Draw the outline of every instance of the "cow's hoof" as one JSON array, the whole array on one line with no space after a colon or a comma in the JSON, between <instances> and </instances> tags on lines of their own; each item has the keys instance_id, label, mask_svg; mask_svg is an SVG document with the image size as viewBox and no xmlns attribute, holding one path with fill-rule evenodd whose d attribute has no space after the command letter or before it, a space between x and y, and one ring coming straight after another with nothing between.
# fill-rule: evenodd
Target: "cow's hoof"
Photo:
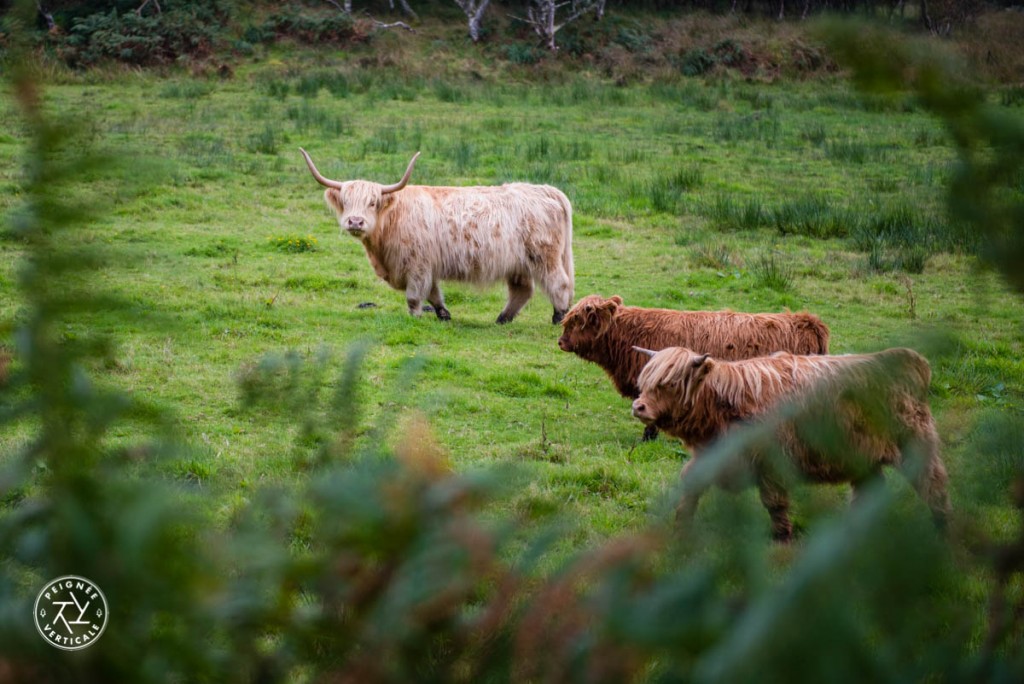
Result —
<instances>
[{"instance_id":1,"label":"cow's hoof","mask_svg":"<svg viewBox=\"0 0 1024 684\"><path fill-rule=\"evenodd\" d=\"M552 317L552 324L557 324L561 323L566 313L566 311L555 310Z\"/></svg>"},{"instance_id":2,"label":"cow's hoof","mask_svg":"<svg viewBox=\"0 0 1024 684\"><path fill-rule=\"evenodd\" d=\"M507 314L502 313L497 317L496 322L498 324L503 325L512 321L514 317L505 315Z\"/></svg>"},{"instance_id":3,"label":"cow's hoof","mask_svg":"<svg viewBox=\"0 0 1024 684\"><path fill-rule=\"evenodd\" d=\"M436 315L439 320L444 321L451 321L451 315L449 311L444 307L440 307L435 310Z\"/></svg>"},{"instance_id":4,"label":"cow's hoof","mask_svg":"<svg viewBox=\"0 0 1024 684\"><path fill-rule=\"evenodd\" d=\"M429 305L423 305L422 307L422 311L425 312L433 312L435 311L433 307Z\"/></svg>"},{"instance_id":5,"label":"cow's hoof","mask_svg":"<svg viewBox=\"0 0 1024 684\"><path fill-rule=\"evenodd\" d=\"M643 433L642 438L642 442L647 442L655 440L657 437L659 432L657 427L651 425L646 427Z\"/></svg>"}]
</instances>

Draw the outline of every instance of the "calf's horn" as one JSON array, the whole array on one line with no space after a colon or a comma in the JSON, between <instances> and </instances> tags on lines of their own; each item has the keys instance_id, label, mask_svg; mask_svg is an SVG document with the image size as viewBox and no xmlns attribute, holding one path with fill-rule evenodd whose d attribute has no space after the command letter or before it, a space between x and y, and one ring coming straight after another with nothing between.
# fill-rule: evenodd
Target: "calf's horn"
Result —
<instances>
[{"instance_id":1,"label":"calf's horn","mask_svg":"<svg viewBox=\"0 0 1024 684\"><path fill-rule=\"evenodd\" d=\"M338 189L342 188L342 182L331 180L324 177L320 174L309 155L304 149L300 147L300 151L304 157L308 167L315 179L321 184L327 187Z\"/></svg>"},{"instance_id":2,"label":"calf's horn","mask_svg":"<svg viewBox=\"0 0 1024 684\"><path fill-rule=\"evenodd\" d=\"M387 194L402 190L407 184L410 178L415 163L420 153L418 151L412 158L402 178L398 183L381 187L381 194Z\"/></svg>"},{"instance_id":3,"label":"calf's horn","mask_svg":"<svg viewBox=\"0 0 1024 684\"><path fill-rule=\"evenodd\" d=\"M657 352L652 350L647 349L635 346L631 347L636 351L644 354L650 357L655 356Z\"/></svg>"}]
</instances>

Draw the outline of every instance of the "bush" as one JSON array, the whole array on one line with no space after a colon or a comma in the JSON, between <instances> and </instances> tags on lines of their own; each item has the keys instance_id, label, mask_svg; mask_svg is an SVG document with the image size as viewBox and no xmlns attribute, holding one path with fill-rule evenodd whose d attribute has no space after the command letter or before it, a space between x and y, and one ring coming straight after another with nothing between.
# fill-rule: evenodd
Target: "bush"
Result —
<instances>
[{"instance_id":1,"label":"bush","mask_svg":"<svg viewBox=\"0 0 1024 684\"><path fill-rule=\"evenodd\" d=\"M133 12L118 14L117 10L76 19L67 35L57 37L57 54L69 65L75 67L88 67L106 61L116 61L139 66L147 66L171 63L183 56L198 58L209 56L219 43L223 19L212 10L193 5L186 9L173 9L157 14L140 16Z\"/></svg>"},{"instance_id":2,"label":"bush","mask_svg":"<svg viewBox=\"0 0 1024 684\"><path fill-rule=\"evenodd\" d=\"M543 51L539 48L531 44L522 42L518 42L507 45L505 49L505 55L509 62L519 65L532 65L538 63L543 57Z\"/></svg>"},{"instance_id":3,"label":"bush","mask_svg":"<svg viewBox=\"0 0 1024 684\"><path fill-rule=\"evenodd\" d=\"M258 31L259 35L276 39L287 38L310 45L341 44L366 40L368 36L357 29L356 24L352 17L340 12L314 12L304 8L290 7L284 11L271 15Z\"/></svg>"},{"instance_id":4,"label":"bush","mask_svg":"<svg viewBox=\"0 0 1024 684\"><path fill-rule=\"evenodd\" d=\"M715 57L702 48L696 48L686 53L682 58L679 67L683 74L687 76L699 76L704 74L713 69L716 63Z\"/></svg>"}]
</instances>

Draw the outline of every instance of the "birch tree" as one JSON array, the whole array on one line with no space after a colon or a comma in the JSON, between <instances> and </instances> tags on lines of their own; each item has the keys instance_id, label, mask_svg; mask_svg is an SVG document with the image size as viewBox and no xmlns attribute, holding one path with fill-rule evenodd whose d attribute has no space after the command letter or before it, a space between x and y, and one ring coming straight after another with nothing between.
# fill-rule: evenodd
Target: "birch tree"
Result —
<instances>
[{"instance_id":1,"label":"birch tree","mask_svg":"<svg viewBox=\"0 0 1024 684\"><path fill-rule=\"evenodd\" d=\"M603 13L605 3L600 0L565 0L560 2L556 0L530 0L527 10L527 17L522 20L529 24L541 39L544 45L553 52L558 50L555 40L557 32L573 21L590 12Z\"/></svg>"},{"instance_id":2,"label":"birch tree","mask_svg":"<svg viewBox=\"0 0 1024 684\"><path fill-rule=\"evenodd\" d=\"M455 0L456 4L463 10L467 17L469 33L472 40L475 43L479 41L482 18L485 11L489 5L490 0Z\"/></svg>"}]
</instances>

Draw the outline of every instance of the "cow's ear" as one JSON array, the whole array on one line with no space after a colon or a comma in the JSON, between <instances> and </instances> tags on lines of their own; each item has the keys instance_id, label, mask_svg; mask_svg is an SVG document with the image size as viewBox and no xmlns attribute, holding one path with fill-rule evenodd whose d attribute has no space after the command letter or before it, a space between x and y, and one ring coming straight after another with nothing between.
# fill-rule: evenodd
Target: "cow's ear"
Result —
<instances>
[{"instance_id":1,"label":"cow's ear","mask_svg":"<svg viewBox=\"0 0 1024 684\"><path fill-rule=\"evenodd\" d=\"M377 204L376 206L378 211L390 206L394 202L396 195L392 193L393 194L382 194L377 200Z\"/></svg>"},{"instance_id":2,"label":"cow's ear","mask_svg":"<svg viewBox=\"0 0 1024 684\"><path fill-rule=\"evenodd\" d=\"M716 366L716 361L708 355L704 354L693 358L690 363L693 376L699 380L701 380Z\"/></svg>"},{"instance_id":3,"label":"cow's ear","mask_svg":"<svg viewBox=\"0 0 1024 684\"><path fill-rule=\"evenodd\" d=\"M614 316L618 308L622 303L622 299L616 295L604 301L601 307L602 315L606 317Z\"/></svg>"},{"instance_id":4,"label":"cow's ear","mask_svg":"<svg viewBox=\"0 0 1024 684\"><path fill-rule=\"evenodd\" d=\"M344 207L340 192L337 188L329 188L325 190L324 197L327 204L336 211L340 213L344 211Z\"/></svg>"}]
</instances>

